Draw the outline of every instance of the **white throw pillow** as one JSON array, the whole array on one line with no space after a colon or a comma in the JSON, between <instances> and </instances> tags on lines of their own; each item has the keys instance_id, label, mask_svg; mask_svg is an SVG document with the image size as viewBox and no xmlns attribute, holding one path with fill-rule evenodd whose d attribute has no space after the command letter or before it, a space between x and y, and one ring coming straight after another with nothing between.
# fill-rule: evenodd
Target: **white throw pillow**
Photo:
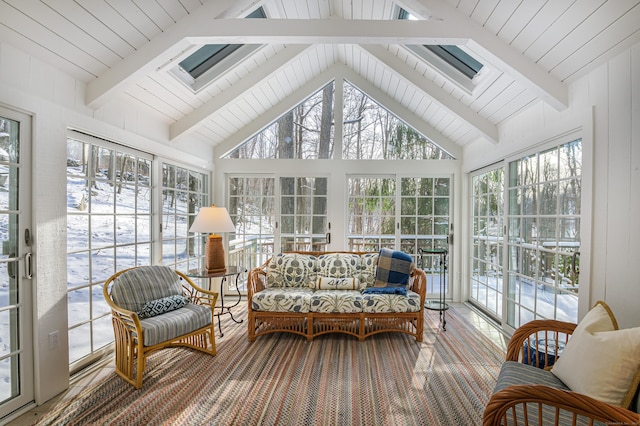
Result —
<instances>
[{"instance_id":1,"label":"white throw pillow","mask_svg":"<svg viewBox=\"0 0 640 426\"><path fill-rule=\"evenodd\" d=\"M615 318L606 304L599 301L578 325L551 371L573 391L584 394L602 401L619 406L628 407L640 380L640 327L631 329L619 330Z\"/></svg>"},{"instance_id":2,"label":"white throw pillow","mask_svg":"<svg viewBox=\"0 0 640 426\"><path fill-rule=\"evenodd\" d=\"M329 290L357 290L359 284L357 278L351 277L342 277L338 278L334 277L318 277L316 289Z\"/></svg>"}]
</instances>

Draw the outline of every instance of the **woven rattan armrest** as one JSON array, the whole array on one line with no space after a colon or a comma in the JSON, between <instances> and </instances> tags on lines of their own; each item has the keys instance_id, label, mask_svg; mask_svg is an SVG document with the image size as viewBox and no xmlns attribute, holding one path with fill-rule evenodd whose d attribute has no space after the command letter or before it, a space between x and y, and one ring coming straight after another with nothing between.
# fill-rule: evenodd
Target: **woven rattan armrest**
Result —
<instances>
[{"instance_id":1,"label":"woven rattan armrest","mask_svg":"<svg viewBox=\"0 0 640 426\"><path fill-rule=\"evenodd\" d=\"M553 423L546 416L542 424L547 425L561 425L561 420L559 410L563 411L564 420L568 414L572 419L570 424L576 424L578 418L598 421L613 425L640 425L640 415L632 411L597 400L582 394L541 385L513 385L493 394L488 403L483 416L483 426L506 425L513 424L508 422L507 415L517 412L524 413L519 416L521 424L528 425L526 418L541 418L543 407L552 409L545 411L556 417Z\"/></svg>"},{"instance_id":2,"label":"woven rattan armrest","mask_svg":"<svg viewBox=\"0 0 640 426\"><path fill-rule=\"evenodd\" d=\"M561 345L566 343L577 325L573 323L554 320L533 320L521 326L515 331L510 340L507 348L506 357L506 361L517 361L524 362L528 358L528 362L532 362L532 357L524 357L525 347L534 348L534 347L548 355L549 359L554 359L559 356L558 349ZM543 339L545 343L543 347L538 346L536 341L536 340ZM547 367L545 360L545 365L538 365L538 367Z\"/></svg>"},{"instance_id":3,"label":"woven rattan armrest","mask_svg":"<svg viewBox=\"0 0 640 426\"><path fill-rule=\"evenodd\" d=\"M250 270L248 275L247 284L247 296L248 300L251 300L253 295L258 292L263 290L266 288L265 283L266 279L266 275L265 268L261 267L257 267Z\"/></svg>"},{"instance_id":4,"label":"woven rattan armrest","mask_svg":"<svg viewBox=\"0 0 640 426\"><path fill-rule=\"evenodd\" d=\"M426 273L421 269L416 268L412 272L410 279L409 289L414 292L420 295L421 302L421 306L424 306L426 298L426 287L427 283L426 278Z\"/></svg>"}]
</instances>

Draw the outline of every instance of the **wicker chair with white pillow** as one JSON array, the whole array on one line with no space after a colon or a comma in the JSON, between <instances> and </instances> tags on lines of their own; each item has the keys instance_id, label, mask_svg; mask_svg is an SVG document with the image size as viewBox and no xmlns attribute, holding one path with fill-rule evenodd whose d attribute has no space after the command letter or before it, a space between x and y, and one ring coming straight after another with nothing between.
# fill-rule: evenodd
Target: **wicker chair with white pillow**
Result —
<instances>
[{"instance_id":1,"label":"wicker chair with white pillow","mask_svg":"<svg viewBox=\"0 0 640 426\"><path fill-rule=\"evenodd\" d=\"M638 400L640 376L640 328L619 330L617 322L608 306L603 302L598 302L578 325L556 320L537 320L524 324L514 332L507 349L506 360L502 367L492 395L485 409L483 426L534 425L640 425L640 404Z\"/></svg>"},{"instance_id":2,"label":"wicker chair with white pillow","mask_svg":"<svg viewBox=\"0 0 640 426\"><path fill-rule=\"evenodd\" d=\"M141 266L120 271L113 275L104 283L103 294L112 311L112 321L115 339L115 361L116 373L138 389L142 387L142 382L147 356L152 352L166 347L181 346L201 351L212 355L216 355L215 336L214 309L218 294L197 286L184 274L165 266Z\"/></svg>"}]
</instances>

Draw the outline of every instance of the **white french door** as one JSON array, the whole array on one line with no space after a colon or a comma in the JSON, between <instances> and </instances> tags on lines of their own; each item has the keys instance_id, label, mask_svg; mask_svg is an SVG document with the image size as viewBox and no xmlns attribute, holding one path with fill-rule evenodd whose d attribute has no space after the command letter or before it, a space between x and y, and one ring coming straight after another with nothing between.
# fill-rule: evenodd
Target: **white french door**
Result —
<instances>
[{"instance_id":1,"label":"white french door","mask_svg":"<svg viewBox=\"0 0 640 426\"><path fill-rule=\"evenodd\" d=\"M330 242L330 224L328 218L328 177L292 177L286 176L278 177L272 176L229 176L228 181L228 191L227 206L237 231L229 236L229 262L249 269L261 264L275 253L283 251L324 251Z\"/></svg>"},{"instance_id":2,"label":"white french door","mask_svg":"<svg viewBox=\"0 0 640 426\"><path fill-rule=\"evenodd\" d=\"M34 400L33 372L32 305L30 235L31 216L30 211L31 176L30 171L31 118L27 115L0 107L0 420L7 415Z\"/></svg>"}]
</instances>

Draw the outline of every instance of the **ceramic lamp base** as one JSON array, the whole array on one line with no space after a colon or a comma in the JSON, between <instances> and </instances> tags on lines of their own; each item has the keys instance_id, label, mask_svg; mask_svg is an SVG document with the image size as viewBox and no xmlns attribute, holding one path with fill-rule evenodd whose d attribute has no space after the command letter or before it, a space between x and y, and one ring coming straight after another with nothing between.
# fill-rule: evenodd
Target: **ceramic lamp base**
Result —
<instances>
[{"instance_id":1,"label":"ceramic lamp base","mask_svg":"<svg viewBox=\"0 0 640 426\"><path fill-rule=\"evenodd\" d=\"M216 234L212 234L208 237L205 249L205 267L208 273L222 273L226 272L225 258L225 254L222 242L222 237Z\"/></svg>"}]
</instances>

